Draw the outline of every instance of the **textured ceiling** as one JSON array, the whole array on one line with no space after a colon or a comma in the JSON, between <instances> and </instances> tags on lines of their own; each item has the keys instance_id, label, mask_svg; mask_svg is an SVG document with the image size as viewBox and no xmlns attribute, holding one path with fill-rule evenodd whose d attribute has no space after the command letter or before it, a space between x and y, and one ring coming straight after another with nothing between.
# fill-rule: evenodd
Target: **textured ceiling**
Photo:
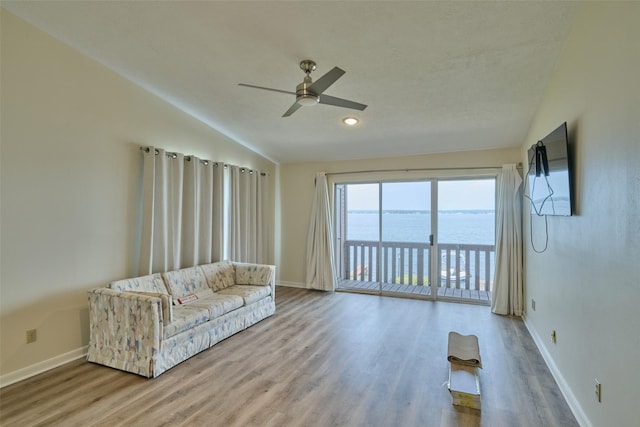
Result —
<instances>
[{"instance_id":1,"label":"textured ceiling","mask_svg":"<svg viewBox=\"0 0 640 427\"><path fill-rule=\"evenodd\" d=\"M577 11L575 2L413 2L391 1L196 2L88 1L24 2L2 1L3 7L230 137L278 163L382 157L519 146L524 140ZM337 65L347 72L324 93L369 105L363 112L322 105L304 107L288 118L280 117L296 99L291 95L246 88L236 84L245 83L292 91L304 76L297 63L306 58L317 61L316 79ZM341 118L351 115L361 119L361 123L351 129L342 124Z\"/></svg>"}]
</instances>

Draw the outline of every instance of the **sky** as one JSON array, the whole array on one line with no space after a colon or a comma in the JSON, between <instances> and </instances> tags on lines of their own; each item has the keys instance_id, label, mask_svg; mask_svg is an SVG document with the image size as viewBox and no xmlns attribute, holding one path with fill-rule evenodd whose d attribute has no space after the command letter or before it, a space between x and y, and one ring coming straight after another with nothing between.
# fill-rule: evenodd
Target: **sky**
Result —
<instances>
[{"instance_id":1,"label":"sky","mask_svg":"<svg viewBox=\"0 0 640 427\"><path fill-rule=\"evenodd\" d=\"M495 209L495 179L476 179L474 180L448 180L438 181L438 210L446 210ZM383 183L383 209L408 210L430 210L430 182L403 182L401 183ZM371 184L348 184L348 210L378 210L378 183Z\"/></svg>"}]
</instances>

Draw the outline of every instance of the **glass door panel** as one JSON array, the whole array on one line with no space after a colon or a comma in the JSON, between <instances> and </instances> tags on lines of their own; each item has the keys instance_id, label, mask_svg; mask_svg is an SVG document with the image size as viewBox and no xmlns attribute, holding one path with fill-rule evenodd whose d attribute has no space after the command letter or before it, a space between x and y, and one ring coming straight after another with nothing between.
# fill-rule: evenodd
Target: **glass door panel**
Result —
<instances>
[{"instance_id":1,"label":"glass door panel","mask_svg":"<svg viewBox=\"0 0 640 427\"><path fill-rule=\"evenodd\" d=\"M438 266L438 283L437 298L442 299L459 299L482 303L490 303L495 253L495 178L483 178L481 179L449 180L438 180L438 210L437 214L438 234L437 254Z\"/></svg>"},{"instance_id":2,"label":"glass door panel","mask_svg":"<svg viewBox=\"0 0 640 427\"><path fill-rule=\"evenodd\" d=\"M338 289L344 289L379 293L377 266L378 249L380 237L380 183L365 183L363 184L338 184L335 189L336 211L336 242L335 246L336 264L338 271Z\"/></svg>"},{"instance_id":3,"label":"glass door panel","mask_svg":"<svg viewBox=\"0 0 640 427\"><path fill-rule=\"evenodd\" d=\"M430 280L432 260L431 231L432 227L431 202L431 181L413 182L386 182L355 184L338 184L335 188L335 225L336 233L335 248L338 273L338 289L380 293L411 294L422 297L431 295Z\"/></svg>"},{"instance_id":4,"label":"glass door panel","mask_svg":"<svg viewBox=\"0 0 640 427\"><path fill-rule=\"evenodd\" d=\"M382 182L381 187L381 230L382 238L380 244L380 281L382 293L413 294L417 296L426 296L431 295L430 283L431 225L431 184L428 180L414 182Z\"/></svg>"}]
</instances>

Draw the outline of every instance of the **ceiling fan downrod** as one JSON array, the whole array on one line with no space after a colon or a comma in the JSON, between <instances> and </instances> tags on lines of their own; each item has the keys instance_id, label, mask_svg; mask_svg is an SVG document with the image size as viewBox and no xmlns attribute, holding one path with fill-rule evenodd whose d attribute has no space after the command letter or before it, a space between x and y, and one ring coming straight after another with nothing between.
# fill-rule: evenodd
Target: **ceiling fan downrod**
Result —
<instances>
[{"instance_id":1,"label":"ceiling fan downrod","mask_svg":"<svg viewBox=\"0 0 640 427\"><path fill-rule=\"evenodd\" d=\"M311 106L315 105L319 103L319 96L307 89L313 84L310 73L316 69L316 63L311 60L304 60L300 62L300 68L304 71L306 75L302 83L298 84L296 88L296 102L301 105L306 106Z\"/></svg>"}]
</instances>

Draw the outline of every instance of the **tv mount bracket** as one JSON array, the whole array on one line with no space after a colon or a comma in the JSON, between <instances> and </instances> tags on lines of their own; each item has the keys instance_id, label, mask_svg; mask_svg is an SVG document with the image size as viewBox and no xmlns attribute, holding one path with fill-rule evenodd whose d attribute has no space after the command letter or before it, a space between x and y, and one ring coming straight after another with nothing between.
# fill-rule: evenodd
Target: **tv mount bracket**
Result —
<instances>
[{"instance_id":1,"label":"tv mount bracket","mask_svg":"<svg viewBox=\"0 0 640 427\"><path fill-rule=\"evenodd\" d=\"M549 168L547 155L546 150L546 146L545 148L543 141L539 141L535 146L535 151L536 173L536 177L540 177L542 173L542 170L544 170L544 175L549 177Z\"/></svg>"}]
</instances>

